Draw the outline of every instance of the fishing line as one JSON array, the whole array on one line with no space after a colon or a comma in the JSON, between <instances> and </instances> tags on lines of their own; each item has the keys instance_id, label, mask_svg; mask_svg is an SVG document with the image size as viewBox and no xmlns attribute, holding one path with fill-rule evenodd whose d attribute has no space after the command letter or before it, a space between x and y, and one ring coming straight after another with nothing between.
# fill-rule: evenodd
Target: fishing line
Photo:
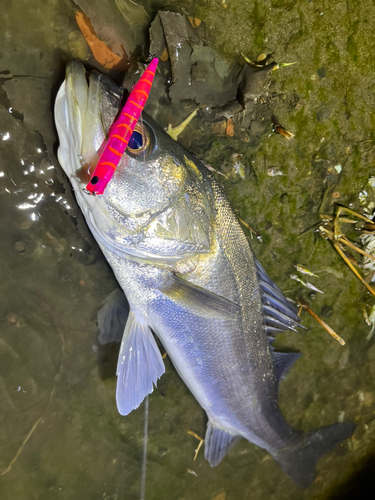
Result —
<instances>
[{"instance_id":1,"label":"fishing line","mask_svg":"<svg viewBox=\"0 0 375 500\"><path fill-rule=\"evenodd\" d=\"M144 409L145 407L144 418L144 437L143 448L142 471L141 480L140 493L140 500L145 500L146 473L147 467L147 456L148 434L148 427L149 405L149 395L147 395L145 399L145 404Z\"/></svg>"},{"instance_id":2,"label":"fishing line","mask_svg":"<svg viewBox=\"0 0 375 500\"><path fill-rule=\"evenodd\" d=\"M147 395L145 399L144 412L144 437L143 448L142 469L140 491L140 500L145 500L146 473L147 469L147 457L148 435L148 428L149 406L149 395ZM140 119L143 141L145 140L144 128L142 115L141 113ZM144 166L146 165L145 152L145 148L142 153Z\"/></svg>"}]
</instances>

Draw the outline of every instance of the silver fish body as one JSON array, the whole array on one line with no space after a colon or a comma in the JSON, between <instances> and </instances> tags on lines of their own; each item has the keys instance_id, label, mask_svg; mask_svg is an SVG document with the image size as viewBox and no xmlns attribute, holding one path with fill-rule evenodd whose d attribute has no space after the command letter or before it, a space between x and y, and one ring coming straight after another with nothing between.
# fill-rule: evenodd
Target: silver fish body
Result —
<instances>
[{"instance_id":1,"label":"silver fish body","mask_svg":"<svg viewBox=\"0 0 375 500\"><path fill-rule=\"evenodd\" d=\"M149 145L141 155L133 151L124 155L103 196L92 197L86 194L78 173L83 165L92 162L120 106L121 92L111 81L97 73L92 73L88 87L83 66L74 61L67 67L67 76L57 96L55 110L56 124L60 140L59 160L70 180L88 225L112 268L129 302L130 312L123 336L118 365L117 402L120 413L126 415L140 404L164 372L164 365L151 330L159 337L178 372L209 418L205 442L205 457L216 466L235 442L242 437L269 451L291 478L303 488L314 480L316 462L321 455L354 431L352 424L337 424L306 435L289 427L279 410L277 401L279 380L297 358L296 354L280 354L273 351L270 341L277 332L297 328L299 321L295 311L255 258L247 240L221 188L203 164L173 140L144 113L142 126Z\"/></svg>"}]
</instances>

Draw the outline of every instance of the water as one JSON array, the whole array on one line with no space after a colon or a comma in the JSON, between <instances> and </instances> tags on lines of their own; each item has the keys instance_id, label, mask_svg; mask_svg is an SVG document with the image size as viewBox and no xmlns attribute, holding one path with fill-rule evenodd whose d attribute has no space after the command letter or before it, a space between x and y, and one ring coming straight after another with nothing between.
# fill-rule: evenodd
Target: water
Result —
<instances>
[{"instance_id":1,"label":"water","mask_svg":"<svg viewBox=\"0 0 375 500\"><path fill-rule=\"evenodd\" d=\"M209 141L194 141L194 135L207 133L193 126L181 136L181 141L218 169L229 172L232 153L242 153L247 177L222 182L239 215L262 234L262 242L252 239L252 247L269 273L291 299L302 294L315 310L348 342L344 348L333 340L307 315L303 317L307 332L283 334L278 344L299 350L304 354L280 387L280 406L291 426L307 431L342 419L357 422L355 437L319 461L317 481L304 493L293 485L265 451L241 441L217 469L204 462L202 450L194 463L193 458L198 442L185 431L191 430L204 437L206 417L166 359L166 372L150 399L146 487L145 499L318 499L343 498L344 488L364 482L373 465L375 428L373 418L375 408L373 340L365 340L371 328L365 324L360 307L364 303L372 306L374 301L330 246L313 232L299 235L318 221L319 210L332 214L335 201L359 209L358 194L374 170L374 62L371 44L375 13L372 2L345 3L262 1L235 0L226 2L173 2L168 6L201 19L207 24L209 43L230 61L241 61L240 51L253 60L260 52L273 52L277 62L299 62L272 75L272 99L265 105L296 138L290 141L267 131L255 147L233 138L210 136ZM96 317L101 302L116 286L114 277L85 226L55 157L57 142L51 107L64 74L65 62L75 56L98 68L74 20L75 5L67 1L41 2L20 0L16 3L3 1L0 64L0 215L1 249L0 424L0 499L140 499L144 446L144 406L125 418L118 414L115 403L115 350L98 348ZM298 262L320 275L313 283L326 293L311 298L308 291L289 277ZM126 6L137 13L137 24L127 43L141 44L144 12L129 2ZM114 15L114 3L90 3L99 21ZM267 171L275 166L287 175L269 177ZM152 18L154 11L145 3L145 13ZM154 9L164 7L161 2L152 3ZM341 175L333 167L342 166Z\"/></svg>"}]
</instances>

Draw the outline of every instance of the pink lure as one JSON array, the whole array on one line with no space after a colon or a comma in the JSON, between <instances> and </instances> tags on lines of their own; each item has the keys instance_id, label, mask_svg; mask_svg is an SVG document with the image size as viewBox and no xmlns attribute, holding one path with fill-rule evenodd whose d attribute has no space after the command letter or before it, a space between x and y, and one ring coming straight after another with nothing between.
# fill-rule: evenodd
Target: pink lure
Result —
<instances>
[{"instance_id":1,"label":"pink lure","mask_svg":"<svg viewBox=\"0 0 375 500\"><path fill-rule=\"evenodd\" d=\"M139 119L149 95L158 62L158 58L154 58L148 66L131 92L118 118L112 125L109 131L109 137L107 142L86 188L90 193L95 195L103 193L111 179L126 149L135 127Z\"/></svg>"}]
</instances>

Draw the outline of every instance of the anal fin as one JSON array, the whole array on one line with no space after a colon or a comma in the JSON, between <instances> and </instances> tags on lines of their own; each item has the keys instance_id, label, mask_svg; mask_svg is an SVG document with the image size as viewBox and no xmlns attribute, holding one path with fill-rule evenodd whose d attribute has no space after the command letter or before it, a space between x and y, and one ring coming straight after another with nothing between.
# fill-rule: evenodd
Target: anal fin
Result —
<instances>
[{"instance_id":1,"label":"anal fin","mask_svg":"<svg viewBox=\"0 0 375 500\"><path fill-rule=\"evenodd\" d=\"M207 425L207 429L205 439L205 456L206 460L210 463L211 467L215 467L219 464L226 454L242 437L237 435L232 434L225 430L213 424L209 421Z\"/></svg>"},{"instance_id":2,"label":"anal fin","mask_svg":"<svg viewBox=\"0 0 375 500\"><path fill-rule=\"evenodd\" d=\"M120 350L117 368L117 383L116 398L118 410L121 415L126 415L139 406L145 397L152 392L158 378L160 378L165 371L163 360L152 333L144 318L136 318L133 312L130 312L125 328Z\"/></svg>"}]
</instances>

